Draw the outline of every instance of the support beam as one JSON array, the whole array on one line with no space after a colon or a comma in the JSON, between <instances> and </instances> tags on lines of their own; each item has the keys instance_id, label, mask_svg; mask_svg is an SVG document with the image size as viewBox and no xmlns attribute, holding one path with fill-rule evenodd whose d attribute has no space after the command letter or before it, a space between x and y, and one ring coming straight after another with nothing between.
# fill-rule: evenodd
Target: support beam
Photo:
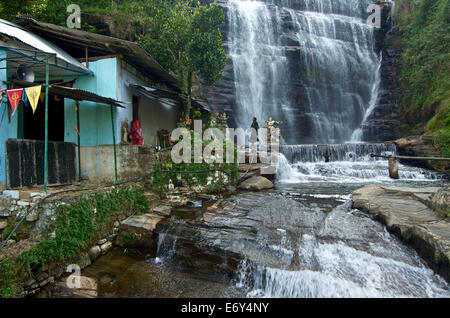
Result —
<instances>
[{"instance_id":1,"label":"support beam","mask_svg":"<svg viewBox=\"0 0 450 318\"><path fill-rule=\"evenodd\" d=\"M44 161L44 192L47 193L48 181L48 105L49 95L48 97L49 89L49 57L47 53L46 55L46 85L45 106L45 140Z\"/></svg>"},{"instance_id":2,"label":"support beam","mask_svg":"<svg viewBox=\"0 0 450 318\"><path fill-rule=\"evenodd\" d=\"M389 160L389 174L390 178L395 179L399 179L399 170L398 172L399 165L399 161L398 159L394 157L390 157Z\"/></svg>"},{"instance_id":3,"label":"support beam","mask_svg":"<svg viewBox=\"0 0 450 318\"><path fill-rule=\"evenodd\" d=\"M80 146L81 148L80 140L80 136L81 132L80 127L80 120L79 101L77 100L76 99L75 104L77 120L77 132L78 146L77 144L78 152L78 162L79 180L80 184L82 181L81 162L81 153Z\"/></svg>"},{"instance_id":4,"label":"support beam","mask_svg":"<svg viewBox=\"0 0 450 318\"><path fill-rule=\"evenodd\" d=\"M110 105L111 113L112 126L113 140L114 157L115 173L115 177L116 183L118 180L118 176L117 163L117 159L116 142L115 127L114 114L114 110L113 105Z\"/></svg>"}]
</instances>

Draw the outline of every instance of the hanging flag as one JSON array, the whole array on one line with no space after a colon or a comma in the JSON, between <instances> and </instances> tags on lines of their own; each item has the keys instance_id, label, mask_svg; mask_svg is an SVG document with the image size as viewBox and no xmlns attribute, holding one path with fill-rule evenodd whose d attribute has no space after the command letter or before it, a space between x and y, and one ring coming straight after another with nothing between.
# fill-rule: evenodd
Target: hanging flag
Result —
<instances>
[{"instance_id":1,"label":"hanging flag","mask_svg":"<svg viewBox=\"0 0 450 318\"><path fill-rule=\"evenodd\" d=\"M41 103L43 103L45 99L45 94L46 93L42 92L41 91L40 98Z\"/></svg>"},{"instance_id":2,"label":"hanging flag","mask_svg":"<svg viewBox=\"0 0 450 318\"><path fill-rule=\"evenodd\" d=\"M17 107L17 106L21 100L23 92L23 88L19 89L9 90L7 92L11 107L13 111L13 116Z\"/></svg>"},{"instance_id":3,"label":"hanging flag","mask_svg":"<svg viewBox=\"0 0 450 318\"><path fill-rule=\"evenodd\" d=\"M41 95L41 91L42 85L38 86L32 87L29 88L26 88L25 91L33 111L33 115L34 114L38 104L39 98Z\"/></svg>"},{"instance_id":4,"label":"hanging flag","mask_svg":"<svg viewBox=\"0 0 450 318\"><path fill-rule=\"evenodd\" d=\"M22 101L26 107L26 105L28 100L27 95L25 89L24 89L21 97Z\"/></svg>"}]
</instances>

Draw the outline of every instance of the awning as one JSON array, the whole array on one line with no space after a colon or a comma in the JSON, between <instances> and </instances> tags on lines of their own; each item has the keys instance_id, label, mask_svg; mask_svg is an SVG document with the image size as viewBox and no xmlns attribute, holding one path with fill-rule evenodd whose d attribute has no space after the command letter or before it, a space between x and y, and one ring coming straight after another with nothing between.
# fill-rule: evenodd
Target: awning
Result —
<instances>
[{"instance_id":1,"label":"awning","mask_svg":"<svg viewBox=\"0 0 450 318\"><path fill-rule=\"evenodd\" d=\"M50 85L49 88L49 94L57 95L58 96L75 100L80 101L88 101L110 105L121 108L125 108L122 102L109 98L98 95L94 93L79 89L62 86ZM39 85L41 84L27 82L16 80L12 80L11 83L23 87L30 87Z\"/></svg>"},{"instance_id":2,"label":"awning","mask_svg":"<svg viewBox=\"0 0 450 318\"><path fill-rule=\"evenodd\" d=\"M67 76L67 73L78 74L89 74L93 72L91 71L62 49L20 26L4 20L0 19L0 48L7 52L8 67L15 70L20 65L26 65L34 69L36 73L45 73L46 53L49 57L49 64L51 68L52 77L60 73Z\"/></svg>"},{"instance_id":3,"label":"awning","mask_svg":"<svg viewBox=\"0 0 450 318\"><path fill-rule=\"evenodd\" d=\"M135 89L143 95L148 97L157 99L170 105L182 106L184 101L183 97L178 93L166 90L134 84L130 84L129 86ZM206 112L210 112L209 105L205 102L201 101L197 99L192 99L192 106L196 109L202 110Z\"/></svg>"}]
</instances>

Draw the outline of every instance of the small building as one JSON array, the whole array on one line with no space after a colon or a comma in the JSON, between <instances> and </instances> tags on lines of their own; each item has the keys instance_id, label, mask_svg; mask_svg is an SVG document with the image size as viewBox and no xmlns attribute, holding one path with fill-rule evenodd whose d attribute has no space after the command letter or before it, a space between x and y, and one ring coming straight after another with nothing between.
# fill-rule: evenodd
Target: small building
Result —
<instances>
[{"instance_id":1,"label":"small building","mask_svg":"<svg viewBox=\"0 0 450 318\"><path fill-rule=\"evenodd\" d=\"M69 184L75 182L82 174L94 182L114 181L116 167L120 179L132 177L150 168L149 156L158 144L158 130L174 130L183 110L177 78L164 69L143 49L133 42L36 21L29 18L17 18L14 24L0 19L0 87L9 89L35 86L45 82L46 64L49 68L48 139L48 171L49 184ZM13 115L5 96L0 108L0 186L10 188L43 184L43 150L45 111L44 99L40 100L35 113L22 102ZM131 122L134 118L138 118L143 128L144 147L120 144L122 127L125 121ZM33 74L34 80L29 83L18 75L19 68ZM194 107L208 113L208 106L200 101L194 101ZM117 153L117 162L115 163L115 149Z\"/></svg>"}]
</instances>

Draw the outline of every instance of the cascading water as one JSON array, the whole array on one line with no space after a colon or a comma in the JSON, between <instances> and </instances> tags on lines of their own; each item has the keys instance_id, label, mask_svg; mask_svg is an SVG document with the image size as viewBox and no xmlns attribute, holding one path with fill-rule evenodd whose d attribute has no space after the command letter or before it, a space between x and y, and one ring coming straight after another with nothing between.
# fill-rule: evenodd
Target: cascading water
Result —
<instances>
[{"instance_id":1,"label":"cascading water","mask_svg":"<svg viewBox=\"0 0 450 318\"><path fill-rule=\"evenodd\" d=\"M230 54L233 62L237 109L236 120L241 127L248 127L253 116L261 122L271 116L276 120L283 120L282 134L286 143L340 143L358 139L360 134L354 132L360 127L368 110L374 107L378 97L380 58L374 51L375 40L372 27L365 23L366 11L367 7L376 1L364 0L280 0L262 1L232 0L227 3L229 26L228 42Z\"/></svg>"},{"instance_id":2,"label":"cascading water","mask_svg":"<svg viewBox=\"0 0 450 318\"><path fill-rule=\"evenodd\" d=\"M388 160L381 158L372 158L370 154L381 155L393 155L397 154L396 146L392 144L343 144L339 145L287 145L280 148L280 157L277 175L277 180L282 183L292 183L322 181L343 183L348 182L358 183L365 182L391 182L388 171ZM442 179L442 175L424 169L400 165L399 172L401 181L429 181Z\"/></svg>"}]
</instances>

